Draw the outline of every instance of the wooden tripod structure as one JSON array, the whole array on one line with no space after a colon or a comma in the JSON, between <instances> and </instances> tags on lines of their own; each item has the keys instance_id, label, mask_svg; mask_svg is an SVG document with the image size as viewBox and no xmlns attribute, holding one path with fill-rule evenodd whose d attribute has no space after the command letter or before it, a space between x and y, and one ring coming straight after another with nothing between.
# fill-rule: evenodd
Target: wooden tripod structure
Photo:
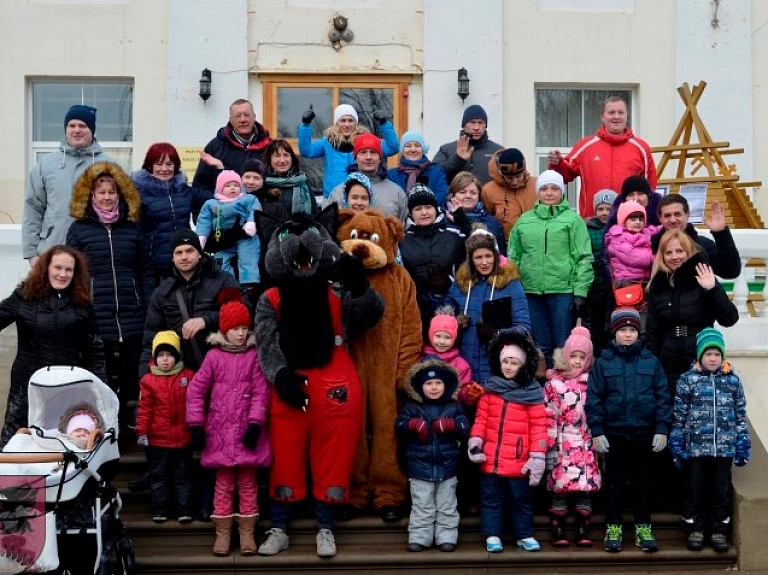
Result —
<instances>
[{"instance_id":1,"label":"wooden tripod structure","mask_svg":"<svg viewBox=\"0 0 768 575\"><path fill-rule=\"evenodd\" d=\"M667 146L653 147L652 152L663 152L663 156L657 165L658 185L669 185L669 193L679 193L681 184L696 183L707 183L706 215L710 215L710 207L713 201L718 201L723 205L727 224L733 228L764 228L763 222L746 192L746 188L760 187L763 182L740 182L734 164L726 164L722 157L729 154L740 154L744 152L743 148L730 148L730 142L713 141L698 113L696 106L706 86L706 82L701 81L691 90L687 82L678 88L678 92L686 106L685 110ZM676 160L677 164L673 177L663 177L665 169ZM705 175L696 175L703 167ZM689 173L685 172L690 161Z\"/></svg>"}]
</instances>

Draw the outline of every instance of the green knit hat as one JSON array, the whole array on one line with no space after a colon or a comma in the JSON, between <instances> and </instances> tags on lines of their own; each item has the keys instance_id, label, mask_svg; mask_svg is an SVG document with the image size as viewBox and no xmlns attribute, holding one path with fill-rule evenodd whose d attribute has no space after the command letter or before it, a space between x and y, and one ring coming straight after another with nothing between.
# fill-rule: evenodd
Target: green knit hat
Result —
<instances>
[{"instance_id":1,"label":"green knit hat","mask_svg":"<svg viewBox=\"0 0 768 575\"><path fill-rule=\"evenodd\" d=\"M723 358L725 358L725 348L723 336L720 332L713 328L705 328L697 334L697 354L696 359L700 362L703 355L708 349L715 348L719 350Z\"/></svg>"}]
</instances>

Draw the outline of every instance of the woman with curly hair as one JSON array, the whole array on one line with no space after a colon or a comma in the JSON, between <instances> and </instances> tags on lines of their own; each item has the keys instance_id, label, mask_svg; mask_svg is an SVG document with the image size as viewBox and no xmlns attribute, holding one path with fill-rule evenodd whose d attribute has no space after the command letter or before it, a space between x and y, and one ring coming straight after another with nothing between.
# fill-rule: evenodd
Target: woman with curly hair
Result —
<instances>
[{"instance_id":1,"label":"woman with curly hair","mask_svg":"<svg viewBox=\"0 0 768 575\"><path fill-rule=\"evenodd\" d=\"M0 303L0 330L16 322L18 338L17 351L11 370L11 381L4 424L0 438L0 444L5 445L18 429L27 426L28 404L28 380L38 368L53 365L76 365L89 370L102 380L106 379L103 347L97 328L91 299L87 258L80 252L68 246L56 245L43 253L30 272L9 297Z\"/></svg>"}]
</instances>

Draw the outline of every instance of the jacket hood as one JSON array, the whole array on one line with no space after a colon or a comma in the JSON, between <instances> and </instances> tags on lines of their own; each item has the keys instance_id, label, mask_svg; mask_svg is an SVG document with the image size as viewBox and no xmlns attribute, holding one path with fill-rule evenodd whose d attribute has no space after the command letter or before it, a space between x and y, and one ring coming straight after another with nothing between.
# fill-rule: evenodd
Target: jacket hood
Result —
<instances>
[{"instance_id":1,"label":"jacket hood","mask_svg":"<svg viewBox=\"0 0 768 575\"><path fill-rule=\"evenodd\" d=\"M495 279L495 287L498 289L504 288L513 281L522 279L515 263L508 259L506 262L498 267L497 271L486 278L486 282L493 285ZM470 283L474 286L479 280L470 273L468 263L464 262L460 266L455 276L455 280L457 285L462 292L466 294L469 291Z\"/></svg>"},{"instance_id":2,"label":"jacket hood","mask_svg":"<svg viewBox=\"0 0 768 575\"><path fill-rule=\"evenodd\" d=\"M214 346L219 347L226 351L244 351L249 348L255 347L256 341L254 333L250 332L245 344L242 348L233 346L226 338L225 334L220 331L216 331L209 334L206 339L206 342Z\"/></svg>"},{"instance_id":3,"label":"jacket hood","mask_svg":"<svg viewBox=\"0 0 768 575\"><path fill-rule=\"evenodd\" d=\"M66 143L66 139L60 142L59 149L65 156L74 157L92 157L103 152L96 138L94 136L92 143L88 146L81 148L75 148Z\"/></svg>"},{"instance_id":4,"label":"jacket hood","mask_svg":"<svg viewBox=\"0 0 768 575\"><path fill-rule=\"evenodd\" d=\"M70 206L70 216L76 219L85 219L89 217L91 190L94 183L100 176L105 174L111 176L116 181L119 195L121 199L121 217L124 217L123 207L127 206L127 219L133 222L138 221L140 212L141 202L139 192L130 178L120 167L113 163L107 162L99 162L88 167L78 179L73 188Z\"/></svg>"},{"instance_id":5,"label":"jacket hood","mask_svg":"<svg viewBox=\"0 0 768 575\"><path fill-rule=\"evenodd\" d=\"M490 371L495 376L502 377L500 355L501 351L504 346L512 344L521 347L526 354L526 361L514 379L522 385L535 380L536 371L538 366L539 356L538 348L536 347L530 334L522 328L509 328L511 329L502 330L496 338L491 341L488 352L488 360Z\"/></svg>"},{"instance_id":6,"label":"jacket hood","mask_svg":"<svg viewBox=\"0 0 768 575\"><path fill-rule=\"evenodd\" d=\"M429 400L424 399L423 388L414 386L414 379L419 372L430 367L437 368L450 371L453 377L444 382L446 386L444 394L436 403L446 403L456 399L458 395L459 385L459 376L457 370L452 366L442 361L433 359L430 359L414 364L407 372L404 379L405 388L410 398L419 403L427 403Z\"/></svg>"},{"instance_id":7,"label":"jacket hood","mask_svg":"<svg viewBox=\"0 0 768 575\"><path fill-rule=\"evenodd\" d=\"M174 189L187 186L188 181L185 173L181 171L174 175L170 181L166 182L162 181L145 169L139 169L131 174L131 178L135 185L143 192L158 190L162 189L164 193L169 186Z\"/></svg>"}]
</instances>

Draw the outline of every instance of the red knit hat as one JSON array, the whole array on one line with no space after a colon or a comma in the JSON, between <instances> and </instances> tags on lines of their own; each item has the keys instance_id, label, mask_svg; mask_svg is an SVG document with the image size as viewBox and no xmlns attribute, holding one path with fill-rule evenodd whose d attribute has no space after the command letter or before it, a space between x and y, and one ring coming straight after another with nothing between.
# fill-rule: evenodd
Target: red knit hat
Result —
<instances>
[{"instance_id":1,"label":"red knit hat","mask_svg":"<svg viewBox=\"0 0 768 575\"><path fill-rule=\"evenodd\" d=\"M429 330L429 339L431 341L435 333L440 331L447 332L455 343L458 332L458 325L456 317L450 314L443 313L439 313L431 320Z\"/></svg>"},{"instance_id":2,"label":"red knit hat","mask_svg":"<svg viewBox=\"0 0 768 575\"><path fill-rule=\"evenodd\" d=\"M355 139L353 151L353 157L356 157L361 150L366 149L372 149L378 153L383 159L384 157L380 139L374 135L369 133L365 133L357 136Z\"/></svg>"},{"instance_id":3,"label":"red knit hat","mask_svg":"<svg viewBox=\"0 0 768 575\"><path fill-rule=\"evenodd\" d=\"M250 313L247 307L239 300L243 296L238 288L225 288L219 293L218 298L220 304L222 304L219 313L219 329L224 335L230 330L241 326L252 327L252 322Z\"/></svg>"}]
</instances>

